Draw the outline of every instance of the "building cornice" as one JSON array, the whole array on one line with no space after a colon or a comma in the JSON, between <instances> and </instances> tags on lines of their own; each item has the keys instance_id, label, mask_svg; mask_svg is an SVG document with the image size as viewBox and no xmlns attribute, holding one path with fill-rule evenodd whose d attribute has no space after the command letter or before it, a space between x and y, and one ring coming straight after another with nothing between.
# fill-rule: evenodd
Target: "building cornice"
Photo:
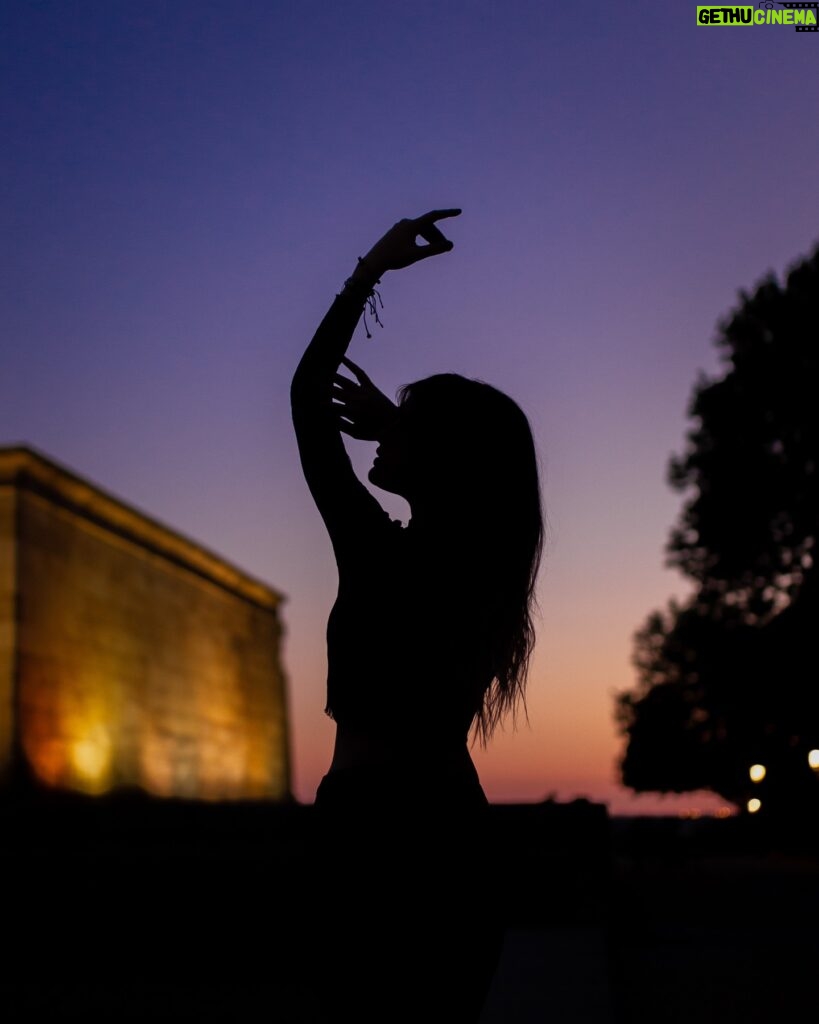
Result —
<instances>
[{"instance_id":1,"label":"building cornice","mask_svg":"<svg viewBox=\"0 0 819 1024\"><path fill-rule=\"evenodd\" d=\"M88 481L29 446L18 445L11 447L0 447L0 486L11 486L21 492L32 492L107 530L191 571L257 605L274 611L285 599L284 595L246 573L209 550Z\"/></svg>"}]
</instances>

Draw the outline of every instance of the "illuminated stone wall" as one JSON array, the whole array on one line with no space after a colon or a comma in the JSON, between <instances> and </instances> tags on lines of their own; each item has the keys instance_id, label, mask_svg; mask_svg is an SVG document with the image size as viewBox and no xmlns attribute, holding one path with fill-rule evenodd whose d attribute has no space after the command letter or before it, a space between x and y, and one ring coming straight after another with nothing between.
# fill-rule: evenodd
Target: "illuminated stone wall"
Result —
<instances>
[{"instance_id":1,"label":"illuminated stone wall","mask_svg":"<svg viewBox=\"0 0 819 1024\"><path fill-rule=\"evenodd\" d=\"M288 799L290 784L285 682L280 662L280 595L201 548L28 449L0 449L0 707L0 765L14 757L15 740L26 769L39 783L97 795L122 786L137 786L155 795L208 799Z\"/></svg>"}]
</instances>

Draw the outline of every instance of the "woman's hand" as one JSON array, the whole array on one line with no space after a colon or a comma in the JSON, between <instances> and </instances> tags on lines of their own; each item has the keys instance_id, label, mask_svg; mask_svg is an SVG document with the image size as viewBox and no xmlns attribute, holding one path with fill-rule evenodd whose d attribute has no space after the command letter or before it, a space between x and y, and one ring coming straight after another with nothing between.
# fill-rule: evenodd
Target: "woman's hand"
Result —
<instances>
[{"instance_id":1,"label":"woman's hand","mask_svg":"<svg viewBox=\"0 0 819 1024\"><path fill-rule=\"evenodd\" d=\"M376 387L366 373L345 355L341 360L356 376L358 383L337 373L334 379L333 400L339 415L338 425L340 430L352 437L363 440L381 440L386 429L391 425L398 413L398 407Z\"/></svg>"},{"instance_id":2,"label":"woman's hand","mask_svg":"<svg viewBox=\"0 0 819 1024\"><path fill-rule=\"evenodd\" d=\"M450 251L453 247L453 243L447 239L436 225L435 221L459 215L461 209L445 209L431 211L417 218L400 220L373 246L363 259L366 269L378 278L388 270L401 269L428 257ZM425 245L418 245L416 240L419 236L428 243Z\"/></svg>"}]
</instances>

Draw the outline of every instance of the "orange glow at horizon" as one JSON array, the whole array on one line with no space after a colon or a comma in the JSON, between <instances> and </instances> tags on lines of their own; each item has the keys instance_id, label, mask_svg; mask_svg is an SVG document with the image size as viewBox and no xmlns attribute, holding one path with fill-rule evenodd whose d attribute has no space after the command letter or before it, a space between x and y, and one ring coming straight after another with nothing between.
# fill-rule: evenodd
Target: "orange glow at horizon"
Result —
<instances>
[{"instance_id":1,"label":"orange glow at horizon","mask_svg":"<svg viewBox=\"0 0 819 1024\"><path fill-rule=\"evenodd\" d=\"M624 746L616 732L613 715L613 694L634 686L628 639L618 641L620 660L616 666L611 663L611 642L589 645L583 635L571 637L554 623L551 630L544 629L533 656L528 693L528 718L521 712L515 729L510 721L496 733L485 750L476 742L471 752L489 800L499 803L536 802L549 798L562 801L583 798L606 804L612 814L674 815L694 809L703 815L725 816L735 813L717 793L703 792L675 794L633 793L620 784L616 768ZM289 673L298 701L293 701L294 793L301 802L311 803L318 783L329 767L335 727L322 713L326 664L321 646L311 645L301 672L292 664ZM323 608L313 609L312 625L323 641Z\"/></svg>"}]
</instances>

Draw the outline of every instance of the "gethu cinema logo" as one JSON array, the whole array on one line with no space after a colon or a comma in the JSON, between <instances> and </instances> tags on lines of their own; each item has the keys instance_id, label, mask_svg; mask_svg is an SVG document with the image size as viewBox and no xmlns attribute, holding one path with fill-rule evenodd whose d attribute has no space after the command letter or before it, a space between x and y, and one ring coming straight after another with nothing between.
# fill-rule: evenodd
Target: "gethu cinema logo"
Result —
<instances>
[{"instance_id":1,"label":"gethu cinema logo","mask_svg":"<svg viewBox=\"0 0 819 1024\"><path fill-rule=\"evenodd\" d=\"M795 26L797 31L817 31L817 3L790 3L780 4L785 10L774 10L767 3L765 9L759 9L752 6L719 6L713 5L697 7L697 25L763 25L778 24Z\"/></svg>"}]
</instances>

